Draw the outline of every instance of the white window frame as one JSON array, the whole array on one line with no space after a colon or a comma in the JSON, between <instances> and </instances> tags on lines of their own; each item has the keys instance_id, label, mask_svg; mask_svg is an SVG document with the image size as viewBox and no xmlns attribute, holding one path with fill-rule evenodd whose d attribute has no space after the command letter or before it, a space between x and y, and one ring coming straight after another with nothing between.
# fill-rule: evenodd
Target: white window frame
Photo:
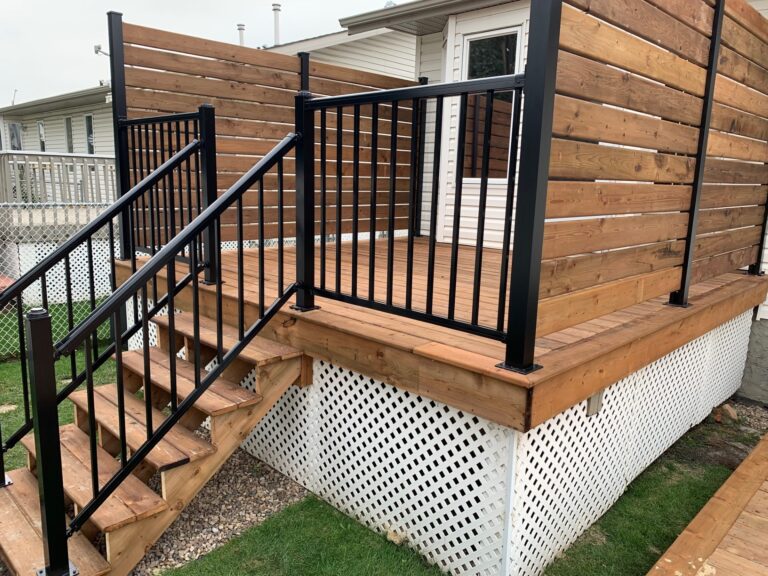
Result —
<instances>
[{"instance_id":1,"label":"white window frame","mask_svg":"<svg viewBox=\"0 0 768 576\"><path fill-rule=\"evenodd\" d=\"M37 120L38 145L41 152L46 152L46 143L45 124L45 120Z\"/></svg>"},{"instance_id":2,"label":"white window frame","mask_svg":"<svg viewBox=\"0 0 768 576\"><path fill-rule=\"evenodd\" d=\"M84 117L85 139L86 149L86 154L96 154L95 139L95 120L93 114L85 114ZM89 143L88 136L88 118L90 118L92 143ZM89 151L89 148L92 148L92 151Z\"/></svg>"},{"instance_id":3,"label":"white window frame","mask_svg":"<svg viewBox=\"0 0 768 576\"><path fill-rule=\"evenodd\" d=\"M462 80L468 80L469 62L469 48L472 41L508 35L512 34L516 34L515 74L521 73L523 66L523 49L522 45L524 29L522 24L469 34L463 35L462 58L462 69L461 76ZM480 184L482 179L478 177L464 177L457 174L456 177L462 177L465 184ZM508 178L494 178L488 177L488 183L506 183ZM510 130L510 139L509 143L511 149L511 144L512 130ZM509 171L510 162L508 162L507 171Z\"/></svg>"},{"instance_id":4,"label":"white window frame","mask_svg":"<svg viewBox=\"0 0 768 576\"><path fill-rule=\"evenodd\" d=\"M65 144L67 153L74 153L75 149L74 134L74 128L73 119L70 115L64 118Z\"/></svg>"}]
</instances>

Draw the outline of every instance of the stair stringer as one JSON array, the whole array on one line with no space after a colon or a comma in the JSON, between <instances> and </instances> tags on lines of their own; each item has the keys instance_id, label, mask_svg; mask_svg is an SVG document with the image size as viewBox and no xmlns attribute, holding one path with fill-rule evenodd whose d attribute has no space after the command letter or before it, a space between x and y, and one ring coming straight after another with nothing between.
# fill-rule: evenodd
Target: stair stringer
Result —
<instances>
[{"instance_id":1,"label":"stair stringer","mask_svg":"<svg viewBox=\"0 0 768 576\"><path fill-rule=\"evenodd\" d=\"M259 377L262 399L260 403L226 414L211 418L211 440L216 449L214 453L195 462L161 472L162 496L168 504L168 509L155 517L133 524L106 536L107 559L111 566L110 576L125 576L131 571L210 479L239 447L259 421L270 411L290 386L301 384L302 358L298 357L280 361L261 368Z\"/></svg>"}]
</instances>

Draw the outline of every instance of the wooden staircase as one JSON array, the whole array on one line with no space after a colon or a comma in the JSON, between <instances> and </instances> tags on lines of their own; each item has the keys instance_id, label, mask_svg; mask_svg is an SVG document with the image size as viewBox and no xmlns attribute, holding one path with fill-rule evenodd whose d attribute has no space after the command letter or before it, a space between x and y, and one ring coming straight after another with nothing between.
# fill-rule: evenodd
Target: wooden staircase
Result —
<instances>
[{"instance_id":1,"label":"wooden staircase","mask_svg":"<svg viewBox=\"0 0 768 576\"><path fill-rule=\"evenodd\" d=\"M301 351L257 336L182 418L149 453L134 473L96 510L81 531L68 539L70 561L82 576L127 575L290 386L300 382L303 363ZM153 317L158 331L158 347L123 353L125 440L130 455L147 440L147 415L143 394L150 393L154 409L151 414L154 429L167 417L171 396L170 357L183 351L186 360L176 357L176 395L180 402L195 390L194 331L191 313L176 312L174 326L175 338L171 338L166 317ZM68 397L74 407L75 423L60 427L64 493L75 514L92 499L90 435L95 434L98 442L97 459L100 485L108 481L120 468L120 425L117 384L95 387L93 397L95 429L91 429L87 390L78 390ZM36 471L35 439L31 433L21 441L28 452L28 469L14 470L8 475L14 484L0 490L0 552L12 574L30 576L45 566ZM201 367L216 356L216 321L199 318ZM224 350L237 344L237 330L224 326ZM255 371L255 391L249 391L238 384L251 371ZM149 481L159 474L160 494L150 488ZM210 435L196 433L209 418ZM145 366L150 366L149 391L145 390ZM178 343L178 350L170 350L171 341Z\"/></svg>"}]
</instances>

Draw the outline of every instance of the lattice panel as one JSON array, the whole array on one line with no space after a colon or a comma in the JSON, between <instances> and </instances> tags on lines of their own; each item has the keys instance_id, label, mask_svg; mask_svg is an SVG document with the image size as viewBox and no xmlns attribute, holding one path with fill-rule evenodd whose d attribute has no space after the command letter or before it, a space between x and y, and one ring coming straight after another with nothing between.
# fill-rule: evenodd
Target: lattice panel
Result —
<instances>
[{"instance_id":1,"label":"lattice panel","mask_svg":"<svg viewBox=\"0 0 768 576\"><path fill-rule=\"evenodd\" d=\"M752 311L745 313L606 389L601 412L591 417L586 416L586 401L553 418L521 437L516 454L516 476L510 550L510 576L536 576L586 529L611 507L633 479L665 451L691 427L706 417L713 407L721 403L739 389L745 361Z\"/></svg>"},{"instance_id":2,"label":"lattice panel","mask_svg":"<svg viewBox=\"0 0 768 576\"><path fill-rule=\"evenodd\" d=\"M749 336L751 312L747 312L609 387L604 393L602 409L595 416L587 417L585 400L524 435L339 367L316 360L312 387L290 389L248 438L245 449L295 479L338 508L376 530L400 533L428 559L452 574L535 576L613 505L633 479L693 425L707 416L713 407L731 396L740 385Z\"/></svg>"},{"instance_id":3,"label":"lattice panel","mask_svg":"<svg viewBox=\"0 0 768 576\"><path fill-rule=\"evenodd\" d=\"M498 574L500 567L509 437L513 432L433 401L409 393L342 368L315 361L313 387L289 390L246 442L246 450L293 477L338 508L376 530L400 533L430 561L457 574Z\"/></svg>"}]
</instances>

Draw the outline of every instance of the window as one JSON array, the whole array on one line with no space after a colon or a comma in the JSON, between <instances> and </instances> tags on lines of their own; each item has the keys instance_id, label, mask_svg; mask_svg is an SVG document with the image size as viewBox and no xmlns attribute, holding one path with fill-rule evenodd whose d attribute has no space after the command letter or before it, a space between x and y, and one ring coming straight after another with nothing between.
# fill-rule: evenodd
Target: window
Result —
<instances>
[{"instance_id":1,"label":"window","mask_svg":"<svg viewBox=\"0 0 768 576\"><path fill-rule=\"evenodd\" d=\"M11 150L22 150L22 128L21 124L17 123L9 123L9 130L10 142Z\"/></svg>"},{"instance_id":2,"label":"window","mask_svg":"<svg viewBox=\"0 0 768 576\"><path fill-rule=\"evenodd\" d=\"M46 147L45 126L44 121L38 121L37 126L39 145L39 149L42 153L46 151Z\"/></svg>"},{"instance_id":3,"label":"window","mask_svg":"<svg viewBox=\"0 0 768 576\"><path fill-rule=\"evenodd\" d=\"M87 154L95 154L94 129L93 119L93 115L85 115L86 141L86 148Z\"/></svg>"},{"instance_id":4,"label":"window","mask_svg":"<svg viewBox=\"0 0 768 576\"><path fill-rule=\"evenodd\" d=\"M519 47L520 32L516 29L499 33L483 34L468 38L465 48L466 65L465 76L468 80L518 73ZM511 135L513 92L494 94L488 165L489 178L504 179L507 175L509 160L509 146ZM484 158L483 153L483 145L485 141L485 118L487 106L487 95L471 95L468 100L465 144L464 178L481 178Z\"/></svg>"},{"instance_id":5,"label":"window","mask_svg":"<svg viewBox=\"0 0 768 576\"><path fill-rule=\"evenodd\" d=\"M73 126L71 117L65 117L65 129L66 151L69 153L74 153L74 147Z\"/></svg>"}]
</instances>

